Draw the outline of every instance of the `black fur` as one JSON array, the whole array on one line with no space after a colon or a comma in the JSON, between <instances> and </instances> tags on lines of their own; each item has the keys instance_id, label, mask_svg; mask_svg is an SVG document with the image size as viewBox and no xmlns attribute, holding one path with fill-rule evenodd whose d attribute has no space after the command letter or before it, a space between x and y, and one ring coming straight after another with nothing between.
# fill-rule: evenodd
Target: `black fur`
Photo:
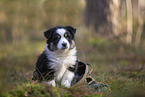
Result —
<instances>
[{"instance_id":1,"label":"black fur","mask_svg":"<svg viewBox=\"0 0 145 97\"><path fill-rule=\"evenodd\" d=\"M36 69L33 74L34 76L33 80L41 80L39 81L44 80L49 80L54 79L54 75L55 71L54 69L50 69L51 65L50 67L49 62L52 62L47 58L45 50L39 57L36 63Z\"/></svg>"},{"instance_id":2,"label":"black fur","mask_svg":"<svg viewBox=\"0 0 145 97\"><path fill-rule=\"evenodd\" d=\"M70 33L72 37L73 40L74 38L74 36L76 32L76 29L70 26L65 26L65 27Z\"/></svg>"}]
</instances>

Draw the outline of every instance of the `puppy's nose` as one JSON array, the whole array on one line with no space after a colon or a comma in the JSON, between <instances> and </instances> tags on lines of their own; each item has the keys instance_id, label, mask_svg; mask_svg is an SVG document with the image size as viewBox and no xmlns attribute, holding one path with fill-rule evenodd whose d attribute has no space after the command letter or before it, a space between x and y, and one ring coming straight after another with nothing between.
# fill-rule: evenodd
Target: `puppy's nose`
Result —
<instances>
[{"instance_id":1,"label":"puppy's nose","mask_svg":"<svg viewBox=\"0 0 145 97\"><path fill-rule=\"evenodd\" d=\"M65 47L67 46L67 43L62 43L62 46Z\"/></svg>"}]
</instances>

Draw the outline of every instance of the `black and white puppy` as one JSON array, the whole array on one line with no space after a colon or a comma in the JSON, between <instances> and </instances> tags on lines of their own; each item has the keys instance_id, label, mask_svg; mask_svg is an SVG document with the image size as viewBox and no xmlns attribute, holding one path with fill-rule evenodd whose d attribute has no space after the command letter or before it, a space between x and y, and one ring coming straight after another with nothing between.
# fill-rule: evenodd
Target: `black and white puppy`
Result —
<instances>
[{"instance_id":1,"label":"black and white puppy","mask_svg":"<svg viewBox=\"0 0 145 97\"><path fill-rule=\"evenodd\" d=\"M53 28L52 28L44 32L44 35L47 39L47 41L44 52L40 55L37 61L36 65L36 69L42 74L46 73L45 72L54 70L56 72L50 73L54 76L51 76L51 78L47 78L50 80L47 80L49 84L53 85L51 86L56 86L56 83L58 83L63 86L68 87L72 86L71 85L71 82L73 79L75 75L74 72L68 69L69 67L73 67L75 64L77 60L76 52L77 53L74 37L75 38L76 29L70 26L58 26Z\"/></svg>"}]
</instances>

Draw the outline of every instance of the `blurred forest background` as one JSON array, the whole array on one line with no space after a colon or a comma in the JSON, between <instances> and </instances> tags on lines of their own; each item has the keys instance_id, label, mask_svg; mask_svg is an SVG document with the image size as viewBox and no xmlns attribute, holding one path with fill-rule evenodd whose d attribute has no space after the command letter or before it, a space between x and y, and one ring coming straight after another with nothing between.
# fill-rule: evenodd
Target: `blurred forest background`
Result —
<instances>
[{"instance_id":1,"label":"blurred forest background","mask_svg":"<svg viewBox=\"0 0 145 97\"><path fill-rule=\"evenodd\" d=\"M63 96L91 96L100 97L105 96L122 97L126 95L133 97L133 95L145 96L145 29L145 0L60 0L0 0L0 96L13 97L32 96L36 97L52 95ZM95 94L86 89L82 89L78 88L71 90L71 89L64 92L65 89L56 88L51 90L46 87L48 85L42 85L36 84L31 83L32 74L34 70L36 61L38 57L44 49L46 40L43 35L43 32L47 29L58 25L69 25L77 28L76 41L78 52L78 57L81 61L92 64L94 68L92 75L96 81L103 82L107 83L111 88L111 92ZM53 94L49 93L53 91Z\"/></svg>"}]
</instances>

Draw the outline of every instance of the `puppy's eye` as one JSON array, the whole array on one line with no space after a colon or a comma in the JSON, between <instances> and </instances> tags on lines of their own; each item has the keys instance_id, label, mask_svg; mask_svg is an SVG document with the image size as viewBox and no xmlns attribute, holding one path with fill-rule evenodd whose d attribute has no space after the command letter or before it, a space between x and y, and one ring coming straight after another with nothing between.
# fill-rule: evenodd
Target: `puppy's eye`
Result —
<instances>
[{"instance_id":1,"label":"puppy's eye","mask_svg":"<svg viewBox=\"0 0 145 97\"><path fill-rule=\"evenodd\" d=\"M56 40L60 39L62 37L59 35L57 35L53 38Z\"/></svg>"},{"instance_id":2,"label":"puppy's eye","mask_svg":"<svg viewBox=\"0 0 145 97\"><path fill-rule=\"evenodd\" d=\"M60 35L57 35L57 38L60 39L61 38Z\"/></svg>"},{"instance_id":3,"label":"puppy's eye","mask_svg":"<svg viewBox=\"0 0 145 97\"><path fill-rule=\"evenodd\" d=\"M69 35L66 33L65 32L64 37L67 37Z\"/></svg>"}]
</instances>

